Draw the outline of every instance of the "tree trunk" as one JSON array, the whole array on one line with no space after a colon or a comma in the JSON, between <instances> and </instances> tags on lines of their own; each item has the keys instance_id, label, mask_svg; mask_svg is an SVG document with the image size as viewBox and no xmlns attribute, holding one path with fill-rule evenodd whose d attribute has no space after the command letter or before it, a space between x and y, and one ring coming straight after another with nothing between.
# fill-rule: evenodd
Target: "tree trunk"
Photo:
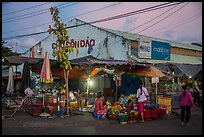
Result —
<instances>
[{"instance_id":1,"label":"tree trunk","mask_svg":"<svg viewBox=\"0 0 204 137\"><path fill-rule=\"evenodd\" d=\"M68 70L64 70L65 83L66 87L66 97L67 101L66 104L67 112L66 110L68 116L69 114L69 94L68 81L69 71Z\"/></svg>"}]
</instances>

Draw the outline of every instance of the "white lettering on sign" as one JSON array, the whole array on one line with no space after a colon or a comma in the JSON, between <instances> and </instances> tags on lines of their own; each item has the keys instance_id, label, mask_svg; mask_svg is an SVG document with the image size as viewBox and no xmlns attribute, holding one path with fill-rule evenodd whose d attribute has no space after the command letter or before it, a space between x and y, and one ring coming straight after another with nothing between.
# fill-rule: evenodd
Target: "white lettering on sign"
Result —
<instances>
[{"instance_id":1,"label":"white lettering on sign","mask_svg":"<svg viewBox=\"0 0 204 137\"><path fill-rule=\"evenodd\" d=\"M169 53L169 49L159 48L154 47L153 50L153 51L163 53L161 54L165 54Z\"/></svg>"}]
</instances>

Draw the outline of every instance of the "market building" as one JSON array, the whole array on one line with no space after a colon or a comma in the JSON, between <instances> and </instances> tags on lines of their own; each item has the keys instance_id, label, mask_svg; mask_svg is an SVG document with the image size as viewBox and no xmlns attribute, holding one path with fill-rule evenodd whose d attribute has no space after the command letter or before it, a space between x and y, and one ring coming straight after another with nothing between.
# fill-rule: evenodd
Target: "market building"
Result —
<instances>
[{"instance_id":1,"label":"market building","mask_svg":"<svg viewBox=\"0 0 204 137\"><path fill-rule=\"evenodd\" d=\"M73 19L67 23L70 43L74 45L75 49L78 42L79 48L78 56L76 56L76 50L71 53L69 59L73 60L86 57L91 56L97 59L109 61L119 60L120 61L134 61L140 64L150 64L155 65L159 64L163 66L166 65L174 66L185 65L196 66L196 75L202 68L202 47L196 45L190 44L186 44L157 38L136 34L103 28L98 27L80 20L78 19ZM35 58L43 58L45 53L47 51L51 60L56 60L54 56L54 49L58 47L52 44L56 41L56 36L50 35L35 45L29 50L21 55L23 56ZM94 77L93 80L99 82L99 83L95 85L95 91L103 91L103 88L111 88L111 82L109 78L105 78L101 81L100 77ZM126 87L121 90L135 90L134 85L131 85L128 79L131 80L128 76L123 76L126 77ZM152 86L151 79L147 78L144 78L145 84L147 88L152 91L156 90ZM171 74L173 71L165 69L164 71L170 71ZM125 92L128 93L133 93L131 92Z\"/></svg>"}]
</instances>

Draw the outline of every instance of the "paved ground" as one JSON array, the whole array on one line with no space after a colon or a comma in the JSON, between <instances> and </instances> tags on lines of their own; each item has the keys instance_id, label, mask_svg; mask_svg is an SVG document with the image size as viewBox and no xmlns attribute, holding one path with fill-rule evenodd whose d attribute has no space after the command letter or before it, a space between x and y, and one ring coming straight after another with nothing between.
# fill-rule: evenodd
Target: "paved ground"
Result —
<instances>
[{"instance_id":1,"label":"paved ground","mask_svg":"<svg viewBox=\"0 0 204 137\"><path fill-rule=\"evenodd\" d=\"M149 121L144 122L146 123L136 123L132 124L120 125L116 120L100 119L100 120L93 118L89 112L80 112L84 115L75 115L64 118L57 117L57 118L50 119L42 117L37 117L31 116L22 112L18 112L14 117L7 119L2 119L2 134L5 135L202 135L202 108L196 108L198 107L192 109L190 124L192 125L188 126L180 127L180 110L174 110L179 116L175 116L169 115L171 116L165 118Z\"/></svg>"}]
</instances>

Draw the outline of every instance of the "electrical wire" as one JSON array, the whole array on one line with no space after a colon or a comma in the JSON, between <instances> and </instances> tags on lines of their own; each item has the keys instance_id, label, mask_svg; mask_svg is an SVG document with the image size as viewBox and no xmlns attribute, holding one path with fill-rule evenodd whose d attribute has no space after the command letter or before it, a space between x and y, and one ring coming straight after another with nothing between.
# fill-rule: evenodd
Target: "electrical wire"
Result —
<instances>
[{"instance_id":1,"label":"electrical wire","mask_svg":"<svg viewBox=\"0 0 204 137\"><path fill-rule=\"evenodd\" d=\"M34 12L23 14L25 15L22 15L10 18L3 20L4 21L11 20L12 19L16 19L17 17L17 19L21 17L24 17L28 15L39 13L45 11L49 12L49 9L51 8L48 8L40 10ZM66 2L66 3L61 4L55 7L59 7L67 4L68 3L70 2Z\"/></svg>"},{"instance_id":2,"label":"electrical wire","mask_svg":"<svg viewBox=\"0 0 204 137\"><path fill-rule=\"evenodd\" d=\"M129 30L128 32L132 31L141 27L144 26L144 25L149 23L156 19L165 14L176 7L177 6L179 5L175 5L175 6L169 9L161 14L146 22L136 27Z\"/></svg>"},{"instance_id":3,"label":"electrical wire","mask_svg":"<svg viewBox=\"0 0 204 137\"><path fill-rule=\"evenodd\" d=\"M20 12L22 11L29 10L33 8L39 7L45 5L49 3L50 2L46 2L46 3L41 4L27 8L19 10L14 11L7 13L1 14L3 15L7 15Z\"/></svg>"},{"instance_id":4,"label":"electrical wire","mask_svg":"<svg viewBox=\"0 0 204 137\"><path fill-rule=\"evenodd\" d=\"M187 5L189 4L189 2L187 3L172 13L163 18L150 26L138 32L139 33L140 33L150 28L159 23L170 16L174 14L183 8Z\"/></svg>"},{"instance_id":5,"label":"electrical wire","mask_svg":"<svg viewBox=\"0 0 204 137\"><path fill-rule=\"evenodd\" d=\"M192 18L189 20L187 22L186 20L182 20L181 22L179 22L173 25L166 26L165 29L171 29L172 30L182 25L183 26L184 24L187 24L191 22L196 21L197 19L200 18L202 15L195 16L194 18ZM164 31L157 32L157 31L161 30L161 29L158 30L157 31L151 32L150 33L153 33L155 35L161 34L162 32L164 32ZM157 32L156 34L155 32ZM185 22L186 21L186 22ZM165 31L166 31L166 30ZM149 34L149 33L148 34Z\"/></svg>"},{"instance_id":6,"label":"electrical wire","mask_svg":"<svg viewBox=\"0 0 204 137\"><path fill-rule=\"evenodd\" d=\"M182 8L188 4L190 3L188 3L182 6L182 7L178 9L174 12L165 17L166 18L175 13ZM131 31L133 29L131 29L126 32L122 32L116 35L122 35ZM114 43L122 41L123 40L120 40L116 41L110 44L114 44ZM124 39L132 38L134 36L131 36Z\"/></svg>"},{"instance_id":7,"label":"electrical wire","mask_svg":"<svg viewBox=\"0 0 204 137\"><path fill-rule=\"evenodd\" d=\"M98 11L111 7L117 5L121 3L122 2L118 3L107 6L97 9L82 13L78 14L77 15L62 19L59 20L61 21L66 20L72 18L81 16L92 13ZM46 25L49 24L54 23L54 20L53 22L45 23L33 26L29 27L23 28L16 30L5 32L2 34L7 34L8 33L20 31L33 28Z\"/></svg>"},{"instance_id":8,"label":"electrical wire","mask_svg":"<svg viewBox=\"0 0 204 137\"><path fill-rule=\"evenodd\" d=\"M3 21L1 22L4 23L11 22L19 20L25 19L36 16L50 12L49 9L44 9L46 10L41 10L36 12L23 15L21 15L21 18L19 18L20 16L7 19L6 19ZM72 4L62 7L57 8L60 9L75 5L81 2L77 2ZM24 15L29 15L31 16L26 16ZM30 15L31 14L35 14L34 15ZM65 5L64 3L63 5ZM45 12L42 12L43 11ZM38 13L39 12L41 13ZM37 13L39 14L36 14Z\"/></svg>"},{"instance_id":9,"label":"electrical wire","mask_svg":"<svg viewBox=\"0 0 204 137\"><path fill-rule=\"evenodd\" d=\"M165 7L173 6L174 5L179 4L182 2L175 3L168 5L166 5L172 2L167 2L169 3L166 3L158 5L143 9L127 13L119 15L113 16L114 17L110 17L103 19L99 20L90 22L89 23L85 23L77 25L76 25L65 27L67 30L67 28L71 28L85 25L90 24L92 24L102 22L113 20L125 17L134 15L142 13L151 11L164 8ZM6 40L14 38L18 38L30 36L37 35L49 32L47 31L41 31L41 32L29 34L15 36L6 38L3 38ZM157 8L154 7L159 7ZM163 7L160 7L161 6ZM145 11L146 10L148 11Z\"/></svg>"}]
</instances>

